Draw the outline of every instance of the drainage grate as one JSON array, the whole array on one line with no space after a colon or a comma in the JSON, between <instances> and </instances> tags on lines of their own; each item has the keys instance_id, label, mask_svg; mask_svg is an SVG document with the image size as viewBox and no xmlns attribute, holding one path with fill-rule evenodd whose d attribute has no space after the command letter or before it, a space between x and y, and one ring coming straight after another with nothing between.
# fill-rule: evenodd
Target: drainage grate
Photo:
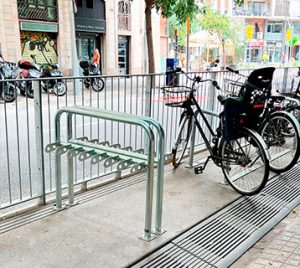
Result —
<instances>
[{"instance_id":1,"label":"drainage grate","mask_svg":"<svg viewBox=\"0 0 300 268\"><path fill-rule=\"evenodd\" d=\"M147 257L139 261L129 267L153 267L157 268L176 267L227 267L240 257L249 248L286 216L290 213L290 211L300 203L300 167L296 166L285 174L276 176L273 180L272 179L261 193L252 197L243 197L221 210L171 241Z\"/></svg>"}]
</instances>

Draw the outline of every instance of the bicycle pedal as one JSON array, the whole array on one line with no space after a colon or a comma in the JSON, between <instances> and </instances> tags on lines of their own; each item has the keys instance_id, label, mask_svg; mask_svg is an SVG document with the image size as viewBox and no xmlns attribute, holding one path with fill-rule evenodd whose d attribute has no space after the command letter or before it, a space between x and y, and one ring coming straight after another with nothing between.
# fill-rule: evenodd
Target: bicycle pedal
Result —
<instances>
[{"instance_id":1,"label":"bicycle pedal","mask_svg":"<svg viewBox=\"0 0 300 268\"><path fill-rule=\"evenodd\" d=\"M201 166L194 168L194 172L195 174L199 174L203 173L204 168Z\"/></svg>"}]
</instances>

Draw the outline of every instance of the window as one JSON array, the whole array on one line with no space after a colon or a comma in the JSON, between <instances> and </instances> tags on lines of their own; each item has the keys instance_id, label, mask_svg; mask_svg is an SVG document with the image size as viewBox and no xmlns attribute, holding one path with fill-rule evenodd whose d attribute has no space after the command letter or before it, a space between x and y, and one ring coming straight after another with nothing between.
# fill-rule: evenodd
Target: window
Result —
<instances>
[{"instance_id":1,"label":"window","mask_svg":"<svg viewBox=\"0 0 300 268\"><path fill-rule=\"evenodd\" d=\"M77 3L77 7L82 7L82 0L77 0L76 3Z\"/></svg>"},{"instance_id":2,"label":"window","mask_svg":"<svg viewBox=\"0 0 300 268\"><path fill-rule=\"evenodd\" d=\"M282 33L282 24L278 23L271 23L273 24L268 24L267 28L267 32L270 33Z\"/></svg>"},{"instance_id":3,"label":"window","mask_svg":"<svg viewBox=\"0 0 300 268\"><path fill-rule=\"evenodd\" d=\"M86 7L92 9L93 9L93 0L86 0Z\"/></svg>"},{"instance_id":4,"label":"window","mask_svg":"<svg viewBox=\"0 0 300 268\"><path fill-rule=\"evenodd\" d=\"M126 0L122 0L118 2L118 26L119 30L127 30L127 31L131 30L131 5L130 1Z\"/></svg>"}]
</instances>

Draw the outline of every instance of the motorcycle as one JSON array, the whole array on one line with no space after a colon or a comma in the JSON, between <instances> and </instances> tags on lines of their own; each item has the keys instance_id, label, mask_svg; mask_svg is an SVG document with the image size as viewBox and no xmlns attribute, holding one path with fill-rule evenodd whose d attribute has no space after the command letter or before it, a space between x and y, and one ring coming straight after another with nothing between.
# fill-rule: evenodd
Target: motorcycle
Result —
<instances>
[{"instance_id":1,"label":"motorcycle","mask_svg":"<svg viewBox=\"0 0 300 268\"><path fill-rule=\"evenodd\" d=\"M57 64L52 64L52 62L48 62L48 64L41 67L36 63L36 59L34 55L31 55L32 62L26 61L22 61L19 66L22 69L20 73L20 79L27 78L59 78L63 77L63 76ZM66 94L67 88L65 82L61 79L51 79L47 80L41 80L41 88L46 92L50 91L51 92L58 96L62 96ZM26 85L22 80L22 86L20 87L20 91L22 95L28 95L28 97L33 97L32 82L28 80Z\"/></svg>"},{"instance_id":2,"label":"motorcycle","mask_svg":"<svg viewBox=\"0 0 300 268\"><path fill-rule=\"evenodd\" d=\"M42 74L38 65L37 66L34 62L30 62L26 60L22 60L18 62L18 66L20 69L19 76L21 80L20 81L18 86L20 90L20 94L24 96L29 96L27 97L32 98L34 97L32 85L32 81L28 79L33 78L39 78L43 75Z\"/></svg>"},{"instance_id":3,"label":"motorcycle","mask_svg":"<svg viewBox=\"0 0 300 268\"><path fill-rule=\"evenodd\" d=\"M99 92L103 90L105 84L103 79L100 77L92 77L94 76L98 76L100 75L100 71L95 64L87 60L81 60L79 64L80 66L83 70L83 75L88 77L83 80L83 83L86 88L88 88L91 86L94 91Z\"/></svg>"},{"instance_id":4,"label":"motorcycle","mask_svg":"<svg viewBox=\"0 0 300 268\"><path fill-rule=\"evenodd\" d=\"M42 74L40 78L58 78L56 79L42 80L41 83L42 89L46 92L50 91L51 92L58 96L62 96L66 94L67 90L66 84L65 83L61 78L63 77L62 73L59 69L59 68L58 64L53 64L50 58L50 63L47 59L48 64L43 66L41 69ZM36 63L35 57L32 57L34 62Z\"/></svg>"},{"instance_id":5,"label":"motorcycle","mask_svg":"<svg viewBox=\"0 0 300 268\"><path fill-rule=\"evenodd\" d=\"M17 68L15 64L8 62L4 60L1 54L0 55L0 59L1 57L2 61L0 61L0 80L9 79L16 79L17 77ZM17 95L16 90L16 85L11 82L0 82L0 97L6 102L12 102L16 99Z\"/></svg>"}]
</instances>

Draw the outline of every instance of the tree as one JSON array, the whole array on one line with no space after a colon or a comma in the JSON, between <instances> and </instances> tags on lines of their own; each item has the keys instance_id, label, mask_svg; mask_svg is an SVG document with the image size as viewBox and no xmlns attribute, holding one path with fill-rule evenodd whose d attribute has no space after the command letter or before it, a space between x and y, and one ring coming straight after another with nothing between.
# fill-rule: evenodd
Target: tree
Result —
<instances>
[{"instance_id":1,"label":"tree","mask_svg":"<svg viewBox=\"0 0 300 268\"><path fill-rule=\"evenodd\" d=\"M176 16L180 23L184 23L188 17L192 17L197 11L197 7L194 2L194 0L145 0L145 10L146 30L146 34L148 50L148 55L149 73L154 73L155 71L154 53L152 33L152 19L151 14L154 7L157 11L161 11L162 15L168 18L169 17L174 14Z\"/></svg>"},{"instance_id":2,"label":"tree","mask_svg":"<svg viewBox=\"0 0 300 268\"><path fill-rule=\"evenodd\" d=\"M206 30L212 34L216 35L222 47L223 66L226 66L225 47L226 41L230 41L234 43L238 40L238 33L239 29L238 29L237 25L234 25L234 21L227 16L222 14L217 11L213 10L210 6L206 7L202 10L199 22L202 28Z\"/></svg>"}]
</instances>

